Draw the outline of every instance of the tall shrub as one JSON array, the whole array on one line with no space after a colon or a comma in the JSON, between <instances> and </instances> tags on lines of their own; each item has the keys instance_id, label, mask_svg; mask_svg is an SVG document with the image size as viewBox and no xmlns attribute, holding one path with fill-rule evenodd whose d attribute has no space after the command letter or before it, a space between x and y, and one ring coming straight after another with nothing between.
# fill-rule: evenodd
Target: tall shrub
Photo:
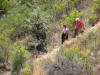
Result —
<instances>
[{"instance_id":1,"label":"tall shrub","mask_svg":"<svg viewBox=\"0 0 100 75\"><path fill-rule=\"evenodd\" d=\"M10 3L10 1L8 0L0 0L0 14L2 12L6 12L8 10Z\"/></svg>"},{"instance_id":2,"label":"tall shrub","mask_svg":"<svg viewBox=\"0 0 100 75\"><path fill-rule=\"evenodd\" d=\"M8 37L8 34L13 30L11 29L7 29L5 30L1 33L0 34L0 62L4 63L2 64L7 64L8 63L8 59L10 55L9 56L9 51L11 48L11 41Z\"/></svg>"},{"instance_id":3,"label":"tall shrub","mask_svg":"<svg viewBox=\"0 0 100 75\"><path fill-rule=\"evenodd\" d=\"M28 31L28 35L32 36L31 37L27 39L27 48L30 49L34 49L35 48L40 51L45 51L46 50L47 40L48 27L48 23L47 22L49 21L47 16L44 16L42 12L41 14L40 12L36 10L33 14L33 15L29 20L28 25L29 23Z\"/></svg>"},{"instance_id":4,"label":"tall shrub","mask_svg":"<svg viewBox=\"0 0 100 75\"><path fill-rule=\"evenodd\" d=\"M14 44L14 50L12 52L12 73L17 73L15 74L19 75L20 71L24 64L29 54L27 50L25 50L25 49L22 44L21 44L18 42Z\"/></svg>"}]
</instances>

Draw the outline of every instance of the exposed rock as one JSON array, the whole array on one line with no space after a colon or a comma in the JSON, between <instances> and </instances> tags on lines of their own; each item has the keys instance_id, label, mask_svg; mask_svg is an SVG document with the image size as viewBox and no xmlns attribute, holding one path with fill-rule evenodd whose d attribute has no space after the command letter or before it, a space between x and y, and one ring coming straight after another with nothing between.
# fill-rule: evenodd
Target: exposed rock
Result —
<instances>
[{"instance_id":1,"label":"exposed rock","mask_svg":"<svg viewBox=\"0 0 100 75\"><path fill-rule=\"evenodd\" d=\"M84 67L83 63L78 62L80 63L73 61L71 61L62 56L56 56L55 60L57 61L53 63L52 64L47 70L46 69L45 75L92 75L91 71L85 70Z\"/></svg>"}]
</instances>

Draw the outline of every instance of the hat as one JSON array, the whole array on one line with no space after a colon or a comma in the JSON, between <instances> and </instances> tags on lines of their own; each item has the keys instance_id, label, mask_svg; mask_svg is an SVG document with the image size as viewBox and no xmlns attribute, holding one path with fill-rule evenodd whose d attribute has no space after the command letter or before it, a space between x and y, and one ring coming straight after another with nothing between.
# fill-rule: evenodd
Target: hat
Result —
<instances>
[{"instance_id":1,"label":"hat","mask_svg":"<svg viewBox=\"0 0 100 75\"><path fill-rule=\"evenodd\" d=\"M78 18L75 19L76 21L80 19Z\"/></svg>"}]
</instances>

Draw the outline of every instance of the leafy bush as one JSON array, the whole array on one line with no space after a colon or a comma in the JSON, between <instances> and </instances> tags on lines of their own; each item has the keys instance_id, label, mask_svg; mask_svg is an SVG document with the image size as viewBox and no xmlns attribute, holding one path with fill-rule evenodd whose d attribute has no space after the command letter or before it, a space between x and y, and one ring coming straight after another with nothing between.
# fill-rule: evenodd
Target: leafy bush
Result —
<instances>
[{"instance_id":1,"label":"leafy bush","mask_svg":"<svg viewBox=\"0 0 100 75\"><path fill-rule=\"evenodd\" d=\"M95 24L97 19L98 18L96 14L92 14L94 15L89 16L89 21L91 24Z\"/></svg>"},{"instance_id":2,"label":"leafy bush","mask_svg":"<svg viewBox=\"0 0 100 75\"><path fill-rule=\"evenodd\" d=\"M0 14L2 12L6 12L8 10L10 3L10 1L8 0L0 0Z\"/></svg>"},{"instance_id":3,"label":"leafy bush","mask_svg":"<svg viewBox=\"0 0 100 75\"><path fill-rule=\"evenodd\" d=\"M8 63L8 59L10 55L9 56L9 51L11 48L11 41L8 37L8 35L12 30L13 29L8 29L4 31L0 34L0 62L8 64L6 63Z\"/></svg>"},{"instance_id":4,"label":"leafy bush","mask_svg":"<svg viewBox=\"0 0 100 75\"><path fill-rule=\"evenodd\" d=\"M62 53L60 54L63 56L64 56L70 60L72 60L77 57L79 49L76 47L72 47L70 48L67 50L66 50Z\"/></svg>"},{"instance_id":5,"label":"leafy bush","mask_svg":"<svg viewBox=\"0 0 100 75\"><path fill-rule=\"evenodd\" d=\"M96 19L98 17L96 16L98 15L94 14L90 16L89 15L89 20L90 22Z\"/></svg>"},{"instance_id":6,"label":"leafy bush","mask_svg":"<svg viewBox=\"0 0 100 75\"><path fill-rule=\"evenodd\" d=\"M70 10L71 12L74 8L78 9L82 7L79 6L82 4L87 2L87 0L82 1L84 0L55 0L54 5L53 3L54 16L57 20L61 19L61 17L64 13L65 14L69 15L70 14ZM82 6L83 6L84 5L82 5Z\"/></svg>"},{"instance_id":7,"label":"leafy bush","mask_svg":"<svg viewBox=\"0 0 100 75\"><path fill-rule=\"evenodd\" d=\"M97 32L91 32L87 35L86 35L80 39L80 42L83 47L85 47L85 49L88 49L92 51L98 51L100 48L100 43L98 42L100 42L98 38L100 35L100 34L97 33L100 31L95 31Z\"/></svg>"},{"instance_id":8,"label":"leafy bush","mask_svg":"<svg viewBox=\"0 0 100 75\"><path fill-rule=\"evenodd\" d=\"M100 0L93 0L94 11L96 12L100 11Z\"/></svg>"},{"instance_id":9,"label":"leafy bush","mask_svg":"<svg viewBox=\"0 0 100 75\"><path fill-rule=\"evenodd\" d=\"M99 38L96 36L100 35L99 33L98 35L96 31L95 33L92 33L92 37L90 41L88 41L87 49L88 48L91 50L98 51L100 48L100 46L99 48L100 44L97 38ZM90 36L89 37L90 39Z\"/></svg>"},{"instance_id":10,"label":"leafy bush","mask_svg":"<svg viewBox=\"0 0 100 75\"><path fill-rule=\"evenodd\" d=\"M4 16L0 21L0 32L1 32L7 29L11 28L14 30L10 33L9 33L11 36L12 39L13 37L21 34L22 32L24 34L27 30L26 29L28 25L26 24L25 20L31 15L31 11L32 11L30 8L29 9L25 3L24 5L18 6L16 8L12 8L9 12L11 12L6 15L5 14L5 18Z\"/></svg>"},{"instance_id":11,"label":"leafy bush","mask_svg":"<svg viewBox=\"0 0 100 75\"><path fill-rule=\"evenodd\" d=\"M48 23L46 22L49 22L49 17L48 16L44 16L44 14L39 12L38 10L39 9L35 10L32 17L31 16L28 22L27 20L27 24L29 24L28 29L27 27L28 31L28 34L27 32L28 36L30 36L32 37L28 37L27 41L25 42L26 44L26 48L30 50L33 50L34 48L40 51L45 51L46 50L47 40L48 27Z\"/></svg>"},{"instance_id":12,"label":"leafy bush","mask_svg":"<svg viewBox=\"0 0 100 75\"><path fill-rule=\"evenodd\" d=\"M75 24L75 20L78 16L79 18L79 13L76 9L74 10L73 10L67 18L65 16L64 20L61 20L62 23L66 24L68 28L73 28Z\"/></svg>"},{"instance_id":13,"label":"leafy bush","mask_svg":"<svg viewBox=\"0 0 100 75\"><path fill-rule=\"evenodd\" d=\"M86 54L84 51L78 49L80 48L73 46L72 47L65 51L59 53L61 54L61 55L72 61L74 60L76 63L78 59L78 62L82 62L84 66L82 67L86 70L90 70L88 71L92 70L92 63L88 61Z\"/></svg>"},{"instance_id":14,"label":"leafy bush","mask_svg":"<svg viewBox=\"0 0 100 75\"><path fill-rule=\"evenodd\" d=\"M92 64L88 59L88 57L87 57L85 52L83 51L79 51L79 53L78 54L81 59L82 62L84 66L84 69L87 70L91 71L92 69Z\"/></svg>"},{"instance_id":15,"label":"leafy bush","mask_svg":"<svg viewBox=\"0 0 100 75\"><path fill-rule=\"evenodd\" d=\"M64 1L58 0L53 6L54 10L59 12L63 11L64 6L66 5L67 1L63 0Z\"/></svg>"},{"instance_id":16,"label":"leafy bush","mask_svg":"<svg viewBox=\"0 0 100 75\"><path fill-rule=\"evenodd\" d=\"M21 74L24 75L29 75L30 73L30 69L26 68L25 68L21 70Z\"/></svg>"},{"instance_id":17,"label":"leafy bush","mask_svg":"<svg viewBox=\"0 0 100 75\"><path fill-rule=\"evenodd\" d=\"M15 73L20 73L20 71L24 64L29 54L27 51L28 50L24 50L26 49L22 46L24 45L22 45L18 42L14 44L15 48L14 49L11 53L12 53L12 73L17 72Z\"/></svg>"}]
</instances>

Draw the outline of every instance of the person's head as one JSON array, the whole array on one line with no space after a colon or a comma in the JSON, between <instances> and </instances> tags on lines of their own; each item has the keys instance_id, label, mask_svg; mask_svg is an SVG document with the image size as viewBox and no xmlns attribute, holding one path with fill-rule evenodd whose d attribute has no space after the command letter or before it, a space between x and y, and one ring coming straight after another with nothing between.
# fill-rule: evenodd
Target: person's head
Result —
<instances>
[{"instance_id":1,"label":"person's head","mask_svg":"<svg viewBox=\"0 0 100 75\"><path fill-rule=\"evenodd\" d=\"M63 27L66 28L66 25L64 23Z\"/></svg>"},{"instance_id":2,"label":"person's head","mask_svg":"<svg viewBox=\"0 0 100 75\"><path fill-rule=\"evenodd\" d=\"M75 21L78 21L79 19L80 18L76 18Z\"/></svg>"}]
</instances>

